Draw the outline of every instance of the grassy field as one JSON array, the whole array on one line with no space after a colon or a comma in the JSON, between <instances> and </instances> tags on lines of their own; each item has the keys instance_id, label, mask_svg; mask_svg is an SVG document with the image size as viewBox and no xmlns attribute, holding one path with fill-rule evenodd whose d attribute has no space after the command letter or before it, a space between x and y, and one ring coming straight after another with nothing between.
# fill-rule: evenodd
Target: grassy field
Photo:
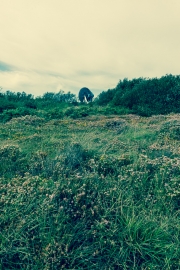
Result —
<instances>
[{"instance_id":1,"label":"grassy field","mask_svg":"<svg viewBox=\"0 0 180 270\"><path fill-rule=\"evenodd\" d=\"M158 115L147 118L129 114L120 116L90 116L74 120L69 118L52 120L48 121L43 118L35 116L24 116L12 119L8 122L0 125L0 269L4 270L15 269L43 270L66 269L100 269L105 270L112 269L175 270L180 269L180 114Z\"/></svg>"}]
</instances>

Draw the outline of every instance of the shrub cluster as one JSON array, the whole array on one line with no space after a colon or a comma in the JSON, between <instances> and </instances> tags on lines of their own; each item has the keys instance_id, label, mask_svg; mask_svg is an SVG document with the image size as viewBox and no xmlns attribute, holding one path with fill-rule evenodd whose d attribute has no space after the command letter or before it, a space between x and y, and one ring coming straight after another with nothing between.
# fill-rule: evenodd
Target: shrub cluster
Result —
<instances>
[{"instance_id":1,"label":"shrub cluster","mask_svg":"<svg viewBox=\"0 0 180 270\"><path fill-rule=\"evenodd\" d=\"M151 78L153 79L143 78L133 79L131 80L125 79L119 82L115 89L109 90L106 92L102 92L97 99L97 103L100 105L105 105L109 104L112 106L119 106L127 108L132 112L144 116L149 116L153 114L166 114L172 112L176 113L180 111L180 76L167 75L160 78Z\"/></svg>"},{"instance_id":2,"label":"shrub cluster","mask_svg":"<svg viewBox=\"0 0 180 270\"><path fill-rule=\"evenodd\" d=\"M6 122L10 120L15 117L19 117L27 115L33 115L42 116L48 119L58 119L64 117L63 109L68 106L72 106L77 105L76 96L70 93L71 92L65 93L62 90L57 93L49 92L45 93L42 97L38 97L34 98L32 94L27 94L24 92L20 93L16 93L9 91L4 92L6 93L0 93L0 122Z\"/></svg>"},{"instance_id":3,"label":"shrub cluster","mask_svg":"<svg viewBox=\"0 0 180 270\"><path fill-rule=\"evenodd\" d=\"M19 117L27 115L36 115L44 118L48 120L53 119L60 119L67 117L77 119L91 115L101 114L106 115L115 114L119 115L132 113L144 116L148 116L160 114L176 113L180 113L180 76L167 75L160 78L139 78L130 80L126 79L119 82L115 88L104 91L97 97L93 103L87 104L79 104L75 95L69 92L65 94L62 90L57 93L52 92L48 92L41 96L35 98L30 94L26 94L25 92L19 93L15 93L7 90L5 93L0 92L0 122L6 122L15 117Z\"/></svg>"}]
</instances>

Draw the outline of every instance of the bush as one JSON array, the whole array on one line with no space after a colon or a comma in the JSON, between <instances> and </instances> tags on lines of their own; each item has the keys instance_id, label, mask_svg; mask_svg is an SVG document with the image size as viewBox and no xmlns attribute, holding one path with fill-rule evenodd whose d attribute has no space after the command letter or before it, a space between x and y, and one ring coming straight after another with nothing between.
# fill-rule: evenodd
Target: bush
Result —
<instances>
[{"instance_id":1,"label":"bush","mask_svg":"<svg viewBox=\"0 0 180 270\"><path fill-rule=\"evenodd\" d=\"M19 117L27 115L34 115L35 113L36 112L32 109L23 107L20 107L20 108L8 110L4 110L2 114L0 114L0 121L2 122L6 122L10 120L14 117Z\"/></svg>"},{"instance_id":2,"label":"bush","mask_svg":"<svg viewBox=\"0 0 180 270\"><path fill-rule=\"evenodd\" d=\"M0 112L1 114L4 110L15 109L17 105L12 102L10 102L4 99L5 98L0 98Z\"/></svg>"},{"instance_id":3,"label":"bush","mask_svg":"<svg viewBox=\"0 0 180 270\"><path fill-rule=\"evenodd\" d=\"M25 107L33 109L37 109L37 108L36 104L34 100L30 100L28 101L27 101L24 103Z\"/></svg>"},{"instance_id":4,"label":"bush","mask_svg":"<svg viewBox=\"0 0 180 270\"><path fill-rule=\"evenodd\" d=\"M109 88L109 90L105 92L104 90L103 92L99 94L98 98L96 99L96 103L99 105L106 105L110 103L113 99L114 98L115 90L110 90Z\"/></svg>"},{"instance_id":5,"label":"bush","mask_svg":"<svg viewBox=\"0 0 180 270\"><path fill-rule=\"evenodd\" d=\"M45 117L48 119L62 119L64 116L64 114L61 108L54 108L52 109L48 109L46 112Z\"/></svg>"},{"instance_id":6,"label":"bush","mask_svg":"<svg viewBox=\"0 0 180 270\"><path fill-rule=\"evenodd\" d=\"M71 107L66 109L64 113L64 115L72 118L75 119L88 116L90 113L90 108L86 107L82 106L84 107L79 107L75 106L77 107Z\"/></svg>"},{"instance_id":7,"label":"bush","mask_svg":"<svg viewBox=\"0 0 180 270\"><path fill-rule=\"evenodd\" d=\"M100 94L97 100L97 103L103 105L117 106L124 107L130 109L134 113L144 116L150 116L153 114L166 114L172 112L180 112L180 76L166 75L159 79L155 78L151 79L141 78L129 80L125 79L119 82L115 89L109 90Z\"/></svg>"},{"instance_id":8,"label":"bush","mask_svg":"<svg viewBox=\"0 0 180 270\"><path fill-rule=\"evenodd\" d=\"M64 93L64 91L60 90L62 91L57 92L59 93L49 92L45 93L42 97L42 100L47 100L57 102L64 102L69 103L76 102L77 100L75 95L69 92L68 93Z\"/></svg>"}]
</instances>

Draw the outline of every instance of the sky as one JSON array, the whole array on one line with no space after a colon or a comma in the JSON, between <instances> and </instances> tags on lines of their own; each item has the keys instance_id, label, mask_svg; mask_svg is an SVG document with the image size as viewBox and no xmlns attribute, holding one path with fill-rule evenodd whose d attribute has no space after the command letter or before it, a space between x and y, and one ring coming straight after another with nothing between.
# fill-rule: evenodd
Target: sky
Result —
<instances>
[{"instance_id":1,"label":"sky","mask_svg":"<svg viewBox=\"0 0 180 270\"><path fill-rule=\"evenodd\" d=\"M61 90L77 94L82 87L88 87L96 96L101 92L115 87L120 80L142 77L150 78L163 76L167 74L180 75L180 0L69 0L0 0L0 7L1 12L0 19L0 86L4 91L9 90L15 92L25 92L38 96L48 92L57 92Z\"/></svg>"}]
</instances>

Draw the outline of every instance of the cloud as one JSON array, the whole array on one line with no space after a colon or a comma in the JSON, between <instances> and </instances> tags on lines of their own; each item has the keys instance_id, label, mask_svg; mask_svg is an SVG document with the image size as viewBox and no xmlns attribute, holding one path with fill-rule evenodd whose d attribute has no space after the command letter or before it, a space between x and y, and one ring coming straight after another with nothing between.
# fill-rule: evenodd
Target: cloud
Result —
<instances>
[{"instance_id":1,"label":"cloud","mask_svg":"<svg viewBox=\"0 0 180 270\"><path fill-rule=\"evenodd\" d=\"M0 41L1 46L0 55L0 84L5 89L10 89L14 91L24 91L39 95L49 91L70 91L77 94L80 88L84 86L88 87L96 94L109 88L115 87L119 80L125 77L131 78L138 77L152 77L161 76L167 73L178 74L180 69L180 65L177 59L180 54L180 18L179 14L180 2L176 0L158 1L139 0L135 1L127 0L97 0L67 0L48 0L30 1L18 0L14 1L8 0L1 0L2 13L0 19L1 30Z\"/></svg>"},{"instance_id":2,"label":"cloud","mask_svg":"<svg viewBox=\"0 0 180 270\"><path fill-rule=\"evenodd\" d=\"M4 72L11 71L13 70L13 66L10 65L1 61L0 62L0 72Z\"/></svg>"}]
</instances>

